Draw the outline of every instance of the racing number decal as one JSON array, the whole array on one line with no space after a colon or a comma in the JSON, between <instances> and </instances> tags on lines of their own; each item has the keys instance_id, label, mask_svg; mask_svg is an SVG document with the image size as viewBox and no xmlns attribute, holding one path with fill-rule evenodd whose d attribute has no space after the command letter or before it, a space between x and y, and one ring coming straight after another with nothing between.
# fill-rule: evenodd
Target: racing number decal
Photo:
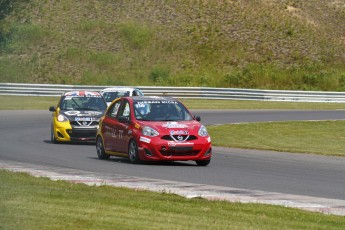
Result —
<instances>
[{"instance_id":1,"label":"racing number decal","mask_svg":"<svg viewBox=\"0 0 345 230\"><path fill-rule=\"evenodd\" d=\"M111 133L112 135L111 136L115 138L116 136L116 130L111 128Z\"/></svg>"},{"instance_id":2,"label":"racing number decal","mask_svg":"<svg viewBox=\"0 0 345 230\"><path fill-rule=\"evenodd\" d=\"M123 137L123 131L125 130L118 130L119 134L119 138L122 139Z\"/></svg>"},{"instance_id":3,"label":"racing number decal","mask_svg":"<svg viewBox=\"0 0 345 230\"><path fill-rule=\"evenodd\" d=\"M111 133L111 135L114 139L115 138L118 136L119 138L123 138L123 136L124 130L117 130L113 128L109 127L106 127L106 132Z\"/></svg>"}]
</instances>

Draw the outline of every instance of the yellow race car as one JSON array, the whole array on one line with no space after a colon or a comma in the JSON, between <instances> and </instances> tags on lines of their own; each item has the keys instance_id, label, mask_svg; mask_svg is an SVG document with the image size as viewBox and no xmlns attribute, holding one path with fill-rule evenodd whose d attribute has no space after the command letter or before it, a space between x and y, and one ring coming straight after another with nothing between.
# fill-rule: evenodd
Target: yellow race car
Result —
<instances>
[{"instance_id":1,"label":"yellow race car","mask_svg":"<svg viewBox=\"0 0 345 230\"><path fill-rule=\"evenodd\" d=\"M62 94L57 106L51 106L48 110L52 112L51 135L51 143L66 142L91 142L95 141L97 131L100 118L103 116L107 106L105 99L100 93L91 91L70 91Z\"/></svg>"}]
</instances>

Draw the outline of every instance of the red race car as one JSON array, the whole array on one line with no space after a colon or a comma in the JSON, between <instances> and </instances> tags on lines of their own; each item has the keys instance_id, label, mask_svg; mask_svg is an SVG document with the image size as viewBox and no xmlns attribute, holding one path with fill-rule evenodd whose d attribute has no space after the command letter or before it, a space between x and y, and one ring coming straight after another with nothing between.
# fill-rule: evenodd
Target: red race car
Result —
<instances>
[{"instance_id":1,"label":"red race car","mask_svg":"<svg viewBox=\"0 0 345 230\"><path fill-rule=\"evenodd\" d=\"M119 98L113 101L108 108L105 114L100 120L99 126L96 138L96 146L97 154L100 159L108 159L112 156L118 156L128 158L133 163L138 163L141 161L195 161L198 166L205 166L210 163L212 152L211 143L211 139L204 125L200 123L200 117L194 117L188 109L180 102L176 99L169 97L137 96L139 97L125 97Z\"/></svg>"}]
</instances>

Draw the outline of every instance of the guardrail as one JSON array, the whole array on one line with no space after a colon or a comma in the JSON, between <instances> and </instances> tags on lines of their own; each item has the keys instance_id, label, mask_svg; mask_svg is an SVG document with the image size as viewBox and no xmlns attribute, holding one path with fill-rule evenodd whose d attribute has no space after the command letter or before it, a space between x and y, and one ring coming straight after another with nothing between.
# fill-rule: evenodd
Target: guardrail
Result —
<instances>
[{"instance_id":1,"label":"guardrail","mask_svg":"<svg viewBox=\"0 0 345 230\"><path fill-rule=\"evenodd\" d=\"M280 90L238 89L240 88L222 88L200 87L173 87L151 86L135 86L140 89L141 89L144 94L150 96L169 96L179 98L211 99L247 100L275 101L314 102L334 102L345 103L345 92L304 91ZM0 95L34 96L59 96L65 91L86 90L99 91L105 88L115 86L100 86L78 85L45 84L33 84L11 83L0 83Z\"/></svg>"}]
</instances>

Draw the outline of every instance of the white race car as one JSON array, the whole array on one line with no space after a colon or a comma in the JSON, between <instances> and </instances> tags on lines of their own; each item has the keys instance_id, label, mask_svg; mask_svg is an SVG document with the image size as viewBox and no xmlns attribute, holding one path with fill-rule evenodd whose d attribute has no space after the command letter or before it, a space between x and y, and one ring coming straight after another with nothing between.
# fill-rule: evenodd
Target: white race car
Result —
<instances>
[{"instance_id":1,"label":"white race car","mask_svg":"<svg viewBox=\"0 0 345 230\"><path fill-rule=\"evenodd\" d=\"M144 95L140 89L131 87L113 87L109 88L106 88L100 91L101 95L102 94L106 101L108 106L109 106L111 102L117 98L121 97L134 96L144 96Z\"/></svg>"}]
</instances>

